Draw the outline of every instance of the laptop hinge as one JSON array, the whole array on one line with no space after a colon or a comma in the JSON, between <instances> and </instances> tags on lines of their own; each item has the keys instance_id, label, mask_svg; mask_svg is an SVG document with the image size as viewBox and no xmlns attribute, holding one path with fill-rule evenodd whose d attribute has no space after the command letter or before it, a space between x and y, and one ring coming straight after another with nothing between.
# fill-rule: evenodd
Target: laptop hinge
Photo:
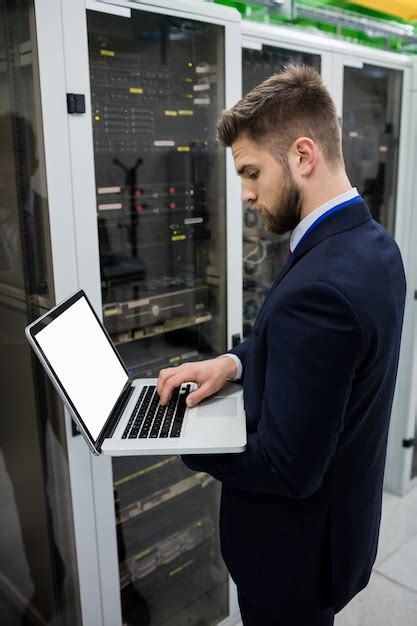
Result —
<instances>
[{"instance_id":1,"label":"laptop hinge","mask_svg":"<svg viewBox=\"0 0 417 626\"><path fill-rule=\"evenodd\" d=\"M120 418L134 390L130 378L119 397L96 442L94 443L99 452L104 439L111 437L113 434Z\"/></svg>"}]
</instances>

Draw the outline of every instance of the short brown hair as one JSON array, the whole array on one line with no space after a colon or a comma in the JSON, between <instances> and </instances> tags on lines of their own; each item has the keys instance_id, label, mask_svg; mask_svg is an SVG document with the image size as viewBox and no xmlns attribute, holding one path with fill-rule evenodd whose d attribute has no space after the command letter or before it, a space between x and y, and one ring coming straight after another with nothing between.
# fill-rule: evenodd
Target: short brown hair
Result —
<instances>
[{"instance_id":1,"label":"short brown hair","mask_svg":"<svg viewBox=\"0 0 417 626\"><path fill-rule=\"evenodd\" d=\"M300 65L289 65L280 73L273 75L250 91L246 96L230 109L223 112L218 124L218 139L223 146L230 147L241 135L246 135L257 144L263 145L279 160L286 159L290 147L298 137L307 136L320 145L325 159L329 165L339 165L343 163L340 132L335 105L318 72L311 67Z\"/></svg>"}]
</instances>

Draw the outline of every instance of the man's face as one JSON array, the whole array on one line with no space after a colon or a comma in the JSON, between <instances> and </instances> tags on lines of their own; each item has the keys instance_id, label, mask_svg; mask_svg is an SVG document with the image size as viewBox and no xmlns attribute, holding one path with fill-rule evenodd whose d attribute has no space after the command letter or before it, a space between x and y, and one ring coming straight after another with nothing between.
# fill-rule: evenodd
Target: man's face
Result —
<instances>
[{"instance_id":1,"label":"man's face","mask_svg":"<svg viewBox=\"0 0 417 626\"><path fill-rule=\"evenodd\" d=\"M292 176L288 163L282 164L275 160L269 152L246 137L240 137L231 145L236 170L242 181L242 201L251 203L252 207L256 209L260 215L265 229L275 234L283 234L294 229L299 222L302 208L301 193Z\"/></svg>"}]
</instances>

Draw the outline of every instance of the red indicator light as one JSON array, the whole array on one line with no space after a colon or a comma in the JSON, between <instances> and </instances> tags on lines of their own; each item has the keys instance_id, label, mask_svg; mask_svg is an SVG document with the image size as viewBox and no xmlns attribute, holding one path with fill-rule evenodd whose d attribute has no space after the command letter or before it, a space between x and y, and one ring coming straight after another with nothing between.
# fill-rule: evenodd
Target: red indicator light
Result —
<instances>
[{"instance_id":1,"label":"red indicator light","mask_svg":"<svg viewBox=\"0 0 417 626\"><path fill-rule=\"evenodd\" d=\"M136 206L136 211L139 215L141 213L143 209L142 205L138 204Z\"/></svg>"},{"instance_id":2,"label":"red indicator light","mask_svg":"<svg viewBox=\"0 0 417 626\"><path fill-rule=\"evenodd\" d=\"M136 189L135 192L135 196L138 197L142 196L143 192L141 189Z\"/></svg>"},{"instance_id":3,"label":"red indicator light","mask_svg":"<svg viewBox=\"0 0 417 626\"><path fill-rule=\"evenodd\" d=\"M171 209L175 209L177 205L176 204L175 202L170 202L169 204L169 208Z\"/></svg>"},{"instance_id":4,"label":"red indicator light","mask_svg":"<svg viewBox=\"0 0 417 626\"><path fill-rule=\"evenodd\" d=\"M175 187L171 186L168 189L168 193L173 194L174 194L176 190Z\"/></svg>"}]
</instances>

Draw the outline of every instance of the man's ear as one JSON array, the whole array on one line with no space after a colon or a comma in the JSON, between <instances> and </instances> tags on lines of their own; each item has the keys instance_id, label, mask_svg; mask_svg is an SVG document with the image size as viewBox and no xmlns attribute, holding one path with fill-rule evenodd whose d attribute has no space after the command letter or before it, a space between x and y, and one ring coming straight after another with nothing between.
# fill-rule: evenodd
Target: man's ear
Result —
<instances>
[{"instance_id":1,"label":"man's ear","mask_svg":"<svg viewBox=\"0 0 417 626\"><path fill-rule=\"evenodd\" d=\"M317 163L318 157L318 151L317 144L311 139L307 137L299 137L292 145L290 149L290 159L295 170L299 176L304 177L311 175Z\"/></svg>"}]
</instances>

